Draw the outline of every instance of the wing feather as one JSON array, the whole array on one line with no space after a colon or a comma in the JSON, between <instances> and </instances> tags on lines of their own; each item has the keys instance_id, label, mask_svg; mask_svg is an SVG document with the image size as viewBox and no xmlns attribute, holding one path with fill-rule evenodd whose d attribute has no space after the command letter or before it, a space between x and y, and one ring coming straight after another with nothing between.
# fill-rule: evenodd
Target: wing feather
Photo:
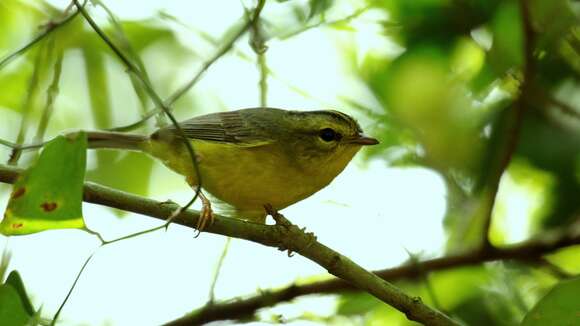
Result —
<instances>
[{"instance_id":1,"label":"wing feather","mask_svg":"<svg viewBox=\"0 0 580 326\"><path fill-rule=\"evenodd\" d=\"M239 110L236 111L213 113L196 117L179 123L187 138L227 143L250 147L263 145L274 142L272 138L267 136L263 129L249 119ZM165 128L174 131L176 130L173 126L169 126Z\"/></svg>"}]
</instances>

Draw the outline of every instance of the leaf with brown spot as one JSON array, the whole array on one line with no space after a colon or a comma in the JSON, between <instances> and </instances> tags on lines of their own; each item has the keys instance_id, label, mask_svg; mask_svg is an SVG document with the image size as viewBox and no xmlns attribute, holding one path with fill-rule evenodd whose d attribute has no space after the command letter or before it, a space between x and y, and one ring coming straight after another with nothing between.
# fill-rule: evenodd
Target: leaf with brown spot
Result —
<instances>
[{"instance_id":1,"label":"leaf with brown spot","mask_svg":"<svg viewBox=\"0 0 580 326\"><path fill-rule=\"evenodd\" d=\"M42 209L46 212L50 212L55 210L57 207L58 206L57 203L53 202L46 202L41 204Z\"/></svg>"},{"instance_id":2,"label":"leaf with brown spot","mask_svg":"<svg viewBox=\"0 0 580 326\"><path fill-rule=\"evenodd\" d=\"M37 161L19 177L13 187L13 191L4 214L4 218L0 224L0 233L7 235L17 235L33 233L51 229L72 228L81 228L85 226L82 216L82 195L85 172L87 139L83 132L70 135L57 137L45 145Z\"/></svg>"},{"instance_id":3,"label":"leaf with brown spot","mask_svg":"<svg viewBox=\"0 0 580 326\"><path fill-rule=\"evenodd\" d=\"M14 190L11 195L11 199L15 199L22 196L26 192L26 188L22 187Z\"/></svg>"}]
</instances>

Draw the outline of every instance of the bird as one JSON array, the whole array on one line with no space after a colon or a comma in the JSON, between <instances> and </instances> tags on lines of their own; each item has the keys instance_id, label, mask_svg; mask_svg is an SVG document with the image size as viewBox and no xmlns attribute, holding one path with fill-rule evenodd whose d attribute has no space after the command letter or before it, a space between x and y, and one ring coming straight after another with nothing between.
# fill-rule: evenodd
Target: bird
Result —
<instances>
[{"instance_id":1,"label":"bird","mask_svg":"<svg viewBox=\"0 0 580 326\"><path fill-rule=\"evenodd\" d=\"M277 211L287 207L312 195L327 186L335 177L341 173L354 156L363 146L376 145L380 141L364 134L359 124L351 116L336 110L319 110L309 111L260 107L205 114L178 123L183 134L172 124L161 128L148 135L95 131L87 132L88 147L131 150L143 152L159 160L170 169L184 176L188 184L195 189L201 185L202 212L196 229L201 230L213 221L211 202L203 193L208 193L214 198L230 206L231 216L256 223L264 223L268 212L263 208L267 205ZM195 153L196 169L184 141L189 141Z\"/></svg>"}]
</instances>

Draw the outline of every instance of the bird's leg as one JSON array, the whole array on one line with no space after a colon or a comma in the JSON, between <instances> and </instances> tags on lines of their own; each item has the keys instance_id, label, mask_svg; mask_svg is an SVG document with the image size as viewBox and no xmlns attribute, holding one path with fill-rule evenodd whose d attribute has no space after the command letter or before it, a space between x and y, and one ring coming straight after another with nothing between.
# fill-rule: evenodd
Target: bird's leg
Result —
<instances>
[{"instance_id":1,"label":"bird's leg","mask_svg":"<svg viewBox=\"0 0 580 326\"><path fill-rule=\"evenodd\" d=\"M277 225L281 225L287 227L293 226L291 225L293 224L280 213L270 204L265 204L264 207L266 211L267 214L271 216L275 221Z\"/></svg>"},{"instance_id":2,"label":"bird's leg","mask_svg":"<svg viewBox=\"0 0 580 326\"><path fill-rule=\"evenodd\" d=\"M200 190L199 195L200 199L202 202L202 207L196 228L198 231L197 237L204 230L206 226L213 224L214 220L213 212L211 206L211 204L207 197Z\"/></svg>"},{"instance_id":3,"label":"bird's leg","mask_svg":"<svg viewBox=\"0 0 580 326\"><path fill-rule=\"evenodd\" d=\"M213 224L214 220L213 212L211 206L209 199L204 195L200 188L199 190L199 197L202 203L202 208L200 212L200 216L196 225L197 233L194 237L198 237L203 230L204 230L206 226ZM188 176L186 179L187 182L192 188L197 190L198 186L193 177Z\"/></svg>"}]
</instances>

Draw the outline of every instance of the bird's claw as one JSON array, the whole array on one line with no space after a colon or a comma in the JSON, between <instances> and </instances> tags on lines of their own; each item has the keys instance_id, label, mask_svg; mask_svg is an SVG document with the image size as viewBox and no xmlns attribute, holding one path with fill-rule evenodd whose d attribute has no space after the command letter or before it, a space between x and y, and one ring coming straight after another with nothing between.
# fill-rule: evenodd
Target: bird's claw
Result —
<instances>
[{"instance_id":1,"label":"bird's claw","mask_svg":"<svg viewBox=\"0 0 580 326\"><path fill-rule=\"evenodd\" d=\"M312 232L306 232L306 227L304 227L300 229L308 238L308 242L305 247L306 248L310 247L313 244L317 241L317 239L316 235Z\"/></svg>"},{"instance_id":2,"label":"bird's claw","mask_svg":"<svg viewBox=\"0 0 580 326\"><path fill-rule=\"evenodd\" d=\"M279 225L284 226L288 228L293 224L288 220L280 213L270 204L265 204L264 207L266 211L266 213L272 217L276 223L276 225Z\"/></svg>"},{"instance_id":3,"label":"bird's claw","mask_svg":"<svg viewBox=\"0 0 580 326\"><path fill-rule=\"evenodd\" d=\"M213 210L212 210L210 201L200 192L200 198L202 202L202 207L198 221L196 227L196 233L194 237L198 237L205 228L213 224L215 219L213 214Z\"/></svg>"}]
</instances>

